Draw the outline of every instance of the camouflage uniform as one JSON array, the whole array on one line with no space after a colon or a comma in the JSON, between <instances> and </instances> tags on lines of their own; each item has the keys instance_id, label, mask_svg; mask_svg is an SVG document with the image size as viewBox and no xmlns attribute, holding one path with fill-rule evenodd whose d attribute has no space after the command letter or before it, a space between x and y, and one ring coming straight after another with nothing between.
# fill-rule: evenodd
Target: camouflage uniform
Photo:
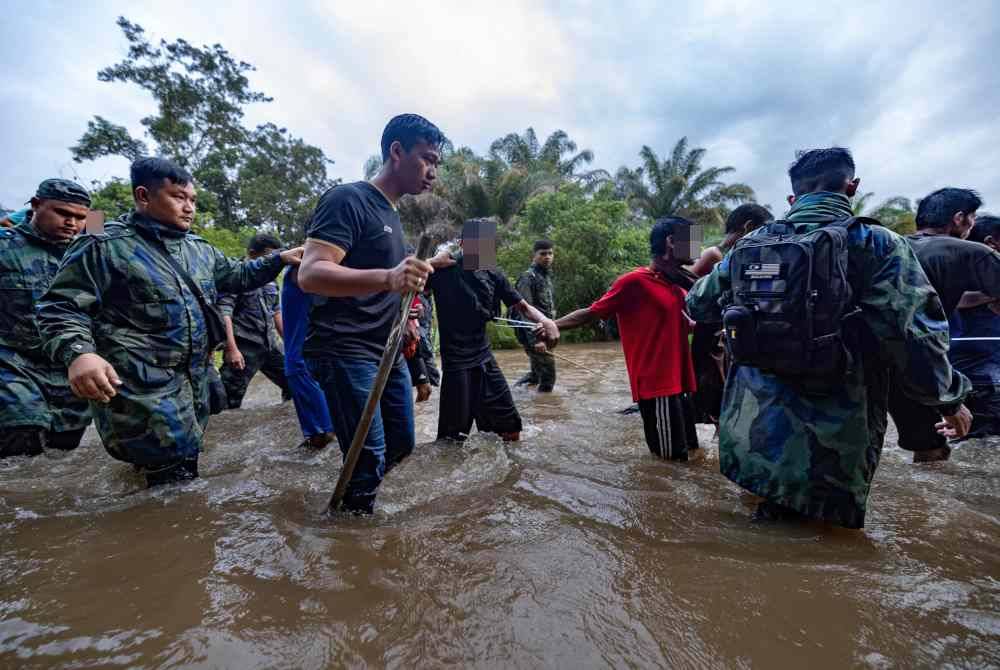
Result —
<instances>
[{"instance_id":1,"label":"camouflage uniform","mask_svg":"<svg viewBox=\"0 0 1000 670\"><path fill-rule=\"evenodd\" d=\"M89 403L75 397L69 387L65 366L53 363L42 351L42 340L36 323L35 304L53 281L69 243L62 244L44 238L36 230L29 219L13 228L0 229L0 429L19 427L36 427L47 432L57 433L82 430L91 422Z\"/></svg>"},{"instance_id":2,"label":"camouflage uniform","mask_svg":"<svg viewBox=\"0 0 1000 670\"><path fill-rule=\"evenodd\" d=\"M282 398L287 401L291 396L284 369L284 352L274 321L275 315L281 312L278 288L273 281L264 286L241 294L224 294L219 298L218 307L223 315L231 317L237 345L244 358L245 366L243 370L239 370L227 363L222 366L220 373L230 409L239 408L250 382L259 370L282 390Z\"/></svg>"},{"instance_id":3,"label":"camouflage uniform","mask_svg":"<svg viewBox=\"0 0 1000 670\"><path fill-rule=\"evenodd\" d=\"M550 271L533 263L530 268L523 273L516 284L516 289L528 303L537 309L545 316L551 319L556 317L553 286ZM537 340L532 330L518 329L517 335L530 360L531 370L519 383L525 382L539 385L539 390L550 391L556 382L555 357L550 353L537 353L533 347ZM517 314L518 319L525 316Z\"/></svg>"},{"instance_id":4,"label":"camouflage uniform","mask_svg":"<svg viewBox=\"0 0 1000 670\"><path fill-rule=\"evenodd\" d=\"M880 457L886 429L888 371L899 371L904 392L929 406L957 405L969 391L969 381L953 370L947 360L948 326L939 300L906 240L883 228L860 223L849 228L849 273L862 314L851 351L861 360L845 377L843 386L827 395L806 394L793 383L753 367L732 365L726 382L720 427L720 468L723 474L739 485L773 503L807 516L854 528L863 527L871 481ZM720 306L729 303L729 255L711 273L694 285L687 298L688 313L697 321L720 322ZM849 200L842 194L820 193L800 197L787 216L799 234L851 215Z\"/></svg>"},{"instance_id":5,"label":"camouflage uniform","mask_svg":"<svg viewBox=\"0 0 1000 670\"><path fill-rule=\"evenodd\" d=\"M135 213L107 226L103 235L81 237L70 247L58 274L38 306L39 327L45 342L44 350L51 358L67 367L77 356L96 351L114 367L123 383L108 404L92 403L96 425L108 452L115 458L149 468L163 467L198 457L209 415L208 368L210 364L205 321L198 301L155 245L135 231L139 225L157 235L170 253L202 289L208 302L216 302L218 291L239 292L253 289L275 279L283 264L277 254L247 262L232 261L199 236L160 224Z\"/></svg>"}]
</instances>

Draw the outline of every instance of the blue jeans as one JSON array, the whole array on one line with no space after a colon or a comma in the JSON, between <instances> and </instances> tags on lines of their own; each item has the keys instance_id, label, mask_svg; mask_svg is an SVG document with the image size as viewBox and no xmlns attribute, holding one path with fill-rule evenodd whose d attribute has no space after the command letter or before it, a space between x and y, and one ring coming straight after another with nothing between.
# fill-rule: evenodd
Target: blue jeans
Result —
<instances>
[{"instance_id":1,"label":"blue jeans","mask_svg":"<svg viewBox=\"0 0 1000 670\"><path fill-rule=\"evenodd\" d=\"M411 379L407 367L401 358L391 371L344 499L344 506L347 510L372 513L377 490L386 472L412 453L415 445L414 414ZM378 368L377 361L325 357L307 359L311 373L325 394L340 447L345 457L361 417Z\"/></svg>"}]
</instances>

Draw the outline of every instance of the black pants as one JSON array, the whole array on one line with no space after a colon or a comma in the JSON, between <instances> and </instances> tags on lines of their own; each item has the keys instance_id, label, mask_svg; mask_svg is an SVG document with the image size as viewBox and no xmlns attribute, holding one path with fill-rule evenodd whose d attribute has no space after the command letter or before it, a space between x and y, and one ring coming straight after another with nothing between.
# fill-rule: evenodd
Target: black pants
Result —
<instances>
[{"instance_id":1,"label":"black pants","mask_svg":"<svg viewBox=\"0 0 1000 670\"><path fill-rule=\"evenodd\" d=\"M646 441L651 453L663 459L687 461L689 449L695 449L699 447L695 425L694 407L691 398L686 393L639 401L639 408L643 421Z\"/></svg>"},{"instance_id":2,"label":"black pants","mask_svg":"<svg viewBox=\"0 0 1000 670\"><path fill-rule=\"evenodd\" d=\"M266 377L281 389L283 401L291 399L291 394L284 371L284 355L280 348L265 348L258 345L251 345L240 342L239 346L245 362L245 368L241 371L225 363L220 370L220 374L225 390L230 409L236 409L240 407L248 387L252 379L258 371L262 372Z\"/></svg>"},{"instance_id":3,"label":"black pants","mask_svg":"<svg viewBox=\"0 0 1000 670\"><path fill-rule=\"evenodd\" d=\"M67 451L72 450L78 447L86 428L61 432L49 431L35 426L23 426L11 428L0 428L0 458L9 456L28 455L38 455L47 447Z\"/></svg>"},{"instance_id":4,"label":"black pants","mask_svg":"<svg viewBox=\"0 0 1000 670\"><path fill-rule=\"evenodd\" d=\"M444 370L441 387L438 429L438 439L465 439L470 432L474 420L479 431L503 434L521 432L522 422L504 375L492 355L486 362L476 367L462 370Z\"/></svg>"},{"instance_id":5,"label":"black pants","mask_svg":"<svg viewBox=\"0 0 1000 670\"><path fill-rule=\"evenodd\" d=\"M903 393L898 384L890 381L888 404L888 410L898 430L898 446L902 449L916 452L949 447L947 439L936 431L936 424L942 420L940 412L937 408L923 405L911 399Z\"/></svg>"}]
</instances>

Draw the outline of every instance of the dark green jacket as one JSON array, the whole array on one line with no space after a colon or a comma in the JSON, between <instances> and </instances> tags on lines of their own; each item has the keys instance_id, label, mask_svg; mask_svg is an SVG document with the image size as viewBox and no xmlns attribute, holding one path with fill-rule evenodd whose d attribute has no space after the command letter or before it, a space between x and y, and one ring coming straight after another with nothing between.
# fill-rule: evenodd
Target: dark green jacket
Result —
<instances>
[{"instance_id":1,"label":"dark green jacket","mask_svg":"<svg viewBox=\"0 0 1000 670\"><path fill-rule=\"evenodd\" d=\"M79 354L95 351L115 366L120 375L144 377L148 367L202 366L208 357L205 322L199 304L187 286L154 245L136 232L135 226L145 226L158 234L170 253L201 288L208 301L215 303L219 292L249 291L274 279L283 266L278 254L248 262L232 260L199 236L169 228L134 214L107 226L103 235L81 237L72 245L59 272L38 307L39 324L45 343L45 352L53 359L67 365Z\"/></svg>"},{"instance_id":2,"label":"dark green jacket","mask_svg":"<svg viewBox=\"0 0 1000 670\"><path fill-rule=\"evenodd\" d=\"M49 287L56 275L62 258L69 244L54 242L43 237L36 232L29 219L13 228L0 229L0 346L16 350L25 355L42 357L41 340L36 321L35 305Z\"/></svg>"},{"instance_id":3,"label":"dark green jacket","mask_svg":"<svg viewBox=\"0 0 1000 670\"><path fill-rule=\"evenodd\" d=\"M547 318L554 319L556 315L553 284L550 271L532 263L532 266L521 275L516 284L516 291L531 305L540 311ZM523 329L516 331L519 341L527 347L534 344L536 339L532 330ZM515 311L515 318L526 318Z\"/></svg>"},{"instance_id":4,"label":"dark green jacket","mask_svg":"<svg viewBox=\"0 0 1000 670\"><path fill-rule=\"evenodd\" d=\"M970 390L968 379L953 370L947 358L949 338L947 322L938 297L906 240L885 228L858 223L849 228L849 263L851 278L860 289L855 298L862 311L857 354L862 362L844 379L843 386L829 395L804 394L794 383L752 367L733 365L726 381L719 435L720 469L731 480L750 491L806 515L848 527L863 527L870 485L879 460L886 429L888 374L893 372L908 395L929 407L958 404ZM698 322L720 322L720 307L728 302L731 288L729 255L691 289L686 300L690 316ZM794 220L797 234L828 224L834 218L805 216ZM848 198L838 194L813 194L812 200L826 200L850 215Z\"/></svg>"},{"instance_id":5,"label":"dark green jacket","mask_svg":"<svg viewBox=\"0 0 1000 670\"><path fill-rule=\"evenodd\" d=\"M77 355L96 351L114 367L123 383L109 404L92 403L95 423L107 450L116 458L147 467L159 467L198 455L209 414L207 366L209 362L205 320L197 299L158 248L159 242L148 240L135 231L139 225L153 232L198 285L208 300L215 303L219 291L242 292L262 286L276 277L282 266L279 255L243 262L229 259L199 236L164 226L134 213L107 226L103 235L80 237L69 249L57 275L38 306L38 321L47 356L68 366Z\"/></svg>"}]
</instances>

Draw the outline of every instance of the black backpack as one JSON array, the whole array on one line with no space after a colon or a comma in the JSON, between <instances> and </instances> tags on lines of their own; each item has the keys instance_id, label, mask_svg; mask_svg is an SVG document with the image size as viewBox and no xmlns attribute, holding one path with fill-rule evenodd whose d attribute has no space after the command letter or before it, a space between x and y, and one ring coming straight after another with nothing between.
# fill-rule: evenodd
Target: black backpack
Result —
<instances>
[{"instance_id":1,"label":"black backpack","mask_svg":"<svg viewBox=\"0 0 1000 670\"><path fill-rule=\"evenodd\" d=\"M845 324L860 313L848 275L848 230L858 219L849 217L802 234L796 233L792 222L780 221L771 222L758 232L740 239L730 253L731 295L722 312L726 347L735 363L754 367L783 377L796 378L820 387L836 384L851 367L852 357L845 340Z\"/></svg>"}]
</instances>

